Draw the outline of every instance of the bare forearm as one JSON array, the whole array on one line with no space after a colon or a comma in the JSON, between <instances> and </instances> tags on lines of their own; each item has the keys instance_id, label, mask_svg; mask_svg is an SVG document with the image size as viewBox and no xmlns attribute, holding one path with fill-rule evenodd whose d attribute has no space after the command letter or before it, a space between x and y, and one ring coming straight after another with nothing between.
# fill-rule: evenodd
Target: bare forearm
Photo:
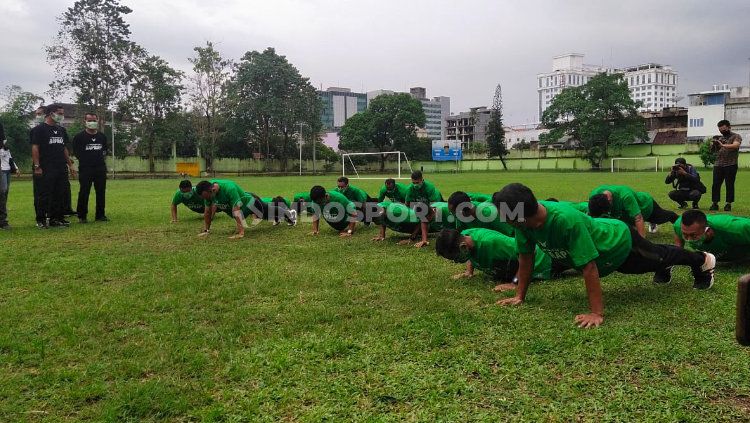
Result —
<instances>
[{"instance_id":1,"label":"bare forearm","mask_svg":"<svg viewBox=\"0 0 750 423\"><path fill-rule=\"evenodd\" d=\"M635 219L635 227L640 236L645 238L646 231L645 227L645 223L643 217L639 214Z\"/></svg>"},{"instance_id":2,"label":"bare forearm","mask_svg":"<svg viewBox=\"0 0 750 423\"><path fill-rule=\"evenodd\" d=\"M177 219L177 206L173 204L171 206L171 217L172 221L176 221Z\"/></svg>"},{"instance_id":3,"label":"bare forearm","mask_svg":"<svg viewBox=\"0 0 750 423\"><path fill-rule=\"evenodd\" d=\"M521 300L525 299L530 281L533 267L533 254L520 254L519 257L518 282L518 285L516 293L516 297L521 299Z\"/></svg>"},{"instance_id":4,"label":"bare forearm","mask_svg":"<svg viewBox=\"0 0 750 423\"><path fill-rule=\"evenodd\" d=\"M604 308L603 297L598 270L596 263L592 261L585 266L583 270L583 274L591 313L603 316L604 312Z\"/></svg>"}]
</instances>

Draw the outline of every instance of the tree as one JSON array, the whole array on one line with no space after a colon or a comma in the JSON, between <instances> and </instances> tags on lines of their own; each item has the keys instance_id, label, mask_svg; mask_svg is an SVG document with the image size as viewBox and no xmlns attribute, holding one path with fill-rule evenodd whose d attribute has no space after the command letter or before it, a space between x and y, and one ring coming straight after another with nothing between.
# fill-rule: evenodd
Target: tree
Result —
<instances>
[{"instance_id":1,"label":"tree","mask_svg":"<svg viewBox=\"0 0 750 423\"><path fill-rule=\"evenodd\" d=\"M224 125L224 119L220 113L221 107L225 100L226 93L225 88L230 77L232 64L230 60L223 59L219 52L215 49L213 43L208 40L205 47L195 47L196 56L188 59L193 66L194 73L190 79L192 84L190 94L191 105L195 116L193 120L199 145L206 161L207 168L212 168L212 162L217 152L217 143Z\"/></svg>"},{"instance_id":2,"label":"tree","mask_svg":"<svg viewBox=\"0 0 750 423\"><path fill-rule=\"evenodd\" d=\"M41 103L43 99L37 95L23 90L20 86L13 85L6 88L3 94L5 105L0 111L0 122L3 126L6 138L8 141L9 148L18 163L25 163L30 155L31 149L29 143L29 126L32 113Z\"/></svg>"},{"instance_id":3,"label":"tree","mask_svg":"<svg viewBox=\"0 0 750 423\"><path fill-rule=\"evenodd\" d=\"M130 8L120 5L117 0L78 0L58 18L60 25L54 44L46 48L48 60L57 70L57 79L50 84L51 90L54 94L60 94L73 89L76 103L87 106L96 111L102 128L109 107L114 105L123 93L123 88L131 78L135 59L140 48L129 40L130 32L129 25L124 21L124 16L132 12Z\"/></svg>"},{"instance_id":4,"label":"tree","mask_svg":"<svg viewBox=\"0 0 750 423\"><path fill-rule=\"evenodd\" d=\"M504 157L509 154L506 143L505 136L505 132L503 124L502 101L502 90L499 83L496 88L487 129L486 135L488 151L488 157L498 157L501 161L504 169L507 170L507 166Z\"/></svg>"},{"instance_id":5,"label":"tree","mask_svg":"<svg viewBox=\"0 0 750 423\"><path fill-rule=\"evenodd\" d=\"M417 129L425 126L426 118L421 102L404 93L380 95L371 101L368 109L353 116L346 121L340 132L340 149L347 151L371 151L382 152L395 150L404 151L410 151L418 144ZM385 155L380 155L380 168L383 172L385 168Z\"/></svg>"},{"instance_id":6,"label":"tree","mask_svg":"<svg viewBox=\"0 0 750 423\"><path fill-rule=\"evenodd\" d=\"M181 82L183 74L169 66L167 62L157 56L144 56L134 71L133 79L129 87L129 93L125 101L121 106L121 110L133 118L137 125L140 136L139 149L149 160L149 172L155 172L154 158L160 155L159 151L164 151L166 142L171 150L171 140L164 138L165 128L168 124L167 119L180 110L180 101L183 88Z\"/></svg>"},{"instance_id":7,"label":"tree","mask_svg":"<svg viewBox=\"0 0 750 423\"><path fill-rule=\"evenodd\" d=\"M707 138L701 143L699 151L699 156L703 164L706 168L714 164L716 160L717 155L715 151L711 149L713 142L712 138Z\"/></svg>"},{"instance_id":8,"label":"tree","mask_svg":"<svg viewBox=\"0 0 750 423\"><path fill-rule=\"evenodd\" d=\"M644 119L636 112L641 103L632 100L627 84L620 73L609 75L602 73L591 78L585 85L563 89L553 100L551 105L542 114L542 124L549 129L549 133L540 135L540 142L545 143L557 142L564 136L570 137L583 151L583 157L590 162L593 169L599 169L609 147L620 147L636 140L648 140Z\"/></svg>"},{"instance_id":9,"label":"tree","mask_svg":"<svg viewBox=\"0 0 750 423\"><path fill-rule=\"evenodd\" d=\"M282 160L282 170L286 169L288 158L294 156L297 149L296 141L300 123L312 134L317 134L321 127L320 117L321 103L316 91L307 78L302 77L297 69L282 56L278 55L273 48L267 48L264 52L252 51L245 54L237 67L237 71L228 84L228 98L226 112L229 120L228 130L243 137L248 143L256 145L263 150L266 161L274 155Z\"/></svg>"}]
</instances>

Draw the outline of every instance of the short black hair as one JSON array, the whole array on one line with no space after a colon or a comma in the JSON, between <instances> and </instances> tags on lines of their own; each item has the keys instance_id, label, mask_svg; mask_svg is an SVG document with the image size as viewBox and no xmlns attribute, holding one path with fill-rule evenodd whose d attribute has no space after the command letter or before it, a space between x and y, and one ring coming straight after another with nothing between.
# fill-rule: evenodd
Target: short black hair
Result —
<instances>
[{"instance_id":1,"label":"short black hair","mask_svg":"<svg viewBox=\"0 0 750 423\"><path fill-rule=\"evenodd\" d=\"M190 180L182 180L179 185L180 190L188 188L186 189L188 189L192 188L192 184Z\"/></svg>"},{"instance_id":2,"label":"short black hair","mask_svg":"<svg viewBox=\"0 0 750 423\"><path fill-rule=\"evenodd\" d=\"M57 103L53 103L44 107L44 112L46 117L54 113L58 110L60 109L64 109L64 108L61 104Z\"/></svg>"},{"instance_id":3,"label":"short black hair","mask_svg":"<svg viewBox=\"0 0 750 423\"><path fill-rule=\"evenodd\" d=\"M471 200L467 193L461 191L457 191L452 193L448 199L447 203L448 203L449 207L458 208L461 204L469 202L470 204Z\"/></svg>"},{"instance_id":4,"label":"short black hair","mask_svg":"<svg viewBox=\"0 0 750 423\"><path fill-rule=\"evenodd\" d=\"M392 178L387 178L385 181L385 185L395 185L395 180Z\"/></svg>"},{"instance_id":5,"label":"short black hair","mask_svg":"<svg viewBox=\"0 0 750 423\"><path fill-rule=\"evenodd\" d=\"M599 217L606 214L609 214L612 206L609 199L606 195L602 193L603 194L597 194L591 197L590 198L588 204L589 210L589 214L593 217Z\"/></svg>"},{"instance_id":6,"label":"short black hair","mask_svg":"<svg viewBox=\"0 0 750 423\"><path fill-rule=\"evenodd\" d=\"M337 179L337 182L343 182L348 185L349 181L348 177L342 176Z\"/></svg>"},{"instance_id":7,"label":"short black hair","mask_svg":"<svg viewBox=\"0 0 750 423\"><path fill-rule=\"evenodd\" d=\"M502 188L501 190L493 194L492 201L497 208L501 213L503 204L510 211L516 210L520 203L523 208L523 220L536 215L539 205L537 200L530 188L520 183L511 183Z\"/></svg>"},{"instance_id":8,"label":"short black hair","mask_svg":"<svg viewBox=\"0 0 750 423\"><path fill-rule=\"evenodd\" d=\"M318 185L311 187L310 193L311 201L316 202L316 203L324 199L326 192L325 188L319 185Z\"/></svg>"},{"instance_id":9,"label":"short black hair","mask_svg":"<svg viewBox=\"0 0 750 423\"><path fill-rule=\"evenodd\" d=\"M97 113L91 111L84 113L84 120L86 116L93 116L97 118L98 120L98 116Z\"/></svg>"},{"instance_id":10,"label":"short black hair","mask_svg":"<svg viewBox=\"0 0 750 423\"><path fill-rule=\"evenodd\" d=\"M717 127L726 126L731 126L730 122L728 120L724 119L718 122Z\"/></svg>"},{"instance_id":11,"label":"short black hair","mask_svg":"<svg viewBox=\"0 0 750 423\"><path fill-rule=\"evenodd\" d=\"M416 180L423 179L423 175L421 171L417 170L417 171L412 172L411 177L412 180Z\"/></svg>"},{"instance_id":12,"label":"short black hair","mask_svg":"<svg viewBox=\"0 0 750 423\"><path fill-rule=\"evenodd\" d=\"M461 237L460 232L454 229L443 229L438 235L436 241L436 254L450 260L455 260L459 254L459 248Z\"/></svg>"},{"instance_id":13,"label":"short black hair","mask_svg":"<svg viewBox=\"0 0 750 423\"><path fill-rule=\"evenodd\" d=\"M699 223L705 226L708 224L706 214L699 210L691 209L682 214L682 223L686 226L690 226L696 223Z\"/></svg>"},{"instance_id":14,"label":"short black hair","mask_svg":"<svg viewBox=\"0 0 750 423\"><path fill-rule=\"evenodd\" d=\"M544 201L553 202L558 202L560 201L556 198L552 197L548 198Z\"/></svg>"},{"instance_id":15,"label":"short black hair","mask_svg":"<svg viewBox=\"0 0 750 423\"><path fill-rule=\"evenodd\" d=\"M686 159L682 157L678 157L678 158L674 160L676 161L673 163L678 164L687 165L687 163Z\"/></svg>"},{"instance_id":16,"label":"short black hair","mask_svg":"<svg viewBox=\"0 0 750 423\"><path fill-rule=\"evenodd\" d=\"M212 185L209 181L205 180L203 180L198 183L195 188L196 188L196 193L200 196L203 192L210 191L212 187Z\"/></svg>"}]
</instances>

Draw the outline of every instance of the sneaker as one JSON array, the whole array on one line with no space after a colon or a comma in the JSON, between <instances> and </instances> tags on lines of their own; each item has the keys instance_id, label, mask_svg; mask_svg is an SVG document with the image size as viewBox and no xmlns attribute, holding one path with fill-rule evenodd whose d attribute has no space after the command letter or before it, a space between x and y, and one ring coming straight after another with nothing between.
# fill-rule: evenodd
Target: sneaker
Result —
<instances>
[{"instance_id":1,"label":"sneaker","mask_svg":"<svg viewBox=\"0 0 750 423\"><path fill-rule=\"evenodd\" d=\"M658 231L658 225L653 223L649 223L649 233L657 233Z\"/></svg>"},{"instance_id":2,"label":"sneaker","mask_svg":"<svg viewBox=\"0 0 750 423\"><path fill-rule=\"evenodd\" d=\"M718 211L719 209L719 207L717 203L713 203L709 208L709 211Z\"/></svg>"},{"instance_id":3,"label":"sneaker","mask_svg":"<svg viewBox=\"0 0 750 423\"><path fill-rule=\"evenodd\" d=\"M678 209L683 209L687 208L687 202L683 202L685 201L681 202L680 202L678 206Z\"/></svg>"},{"instance_id":4,"label":"sneaker","mask_svg":"<svg viewBox=\"0 0 750 423\"><path fill-rule=\"evenodd\" d=\"M692 208L695 209L699 209L699 205L698 202L693 202L692 204Z\"/></svg>"},{"instance_id":5,"label":"sneaker","mask_svg":"<svg viewBox=\"0 0 750 423\"><path fill-rule=\"evenodd\" d=\"M37 221L39 222L36 222L36 227L39 229L48 229L46 222L41 221Z\"/></svg>"},{"instance_id":6,"label":"sneaker","mask_svg":"<svg viewBox=\"0 0 750 423\"><path fill-rule=\"evenodd\" d=\"M731 203L726 203L724 207L724 211L728 212L731 211Z\"/></svg>"},{"instance_id":7,"label":"sneaker","mask_svg":"<svg viewBox=\"0 0 750 423\"><path fill-rule=\"evenodd\" d=\"M84 224L88 223L88 222L87 218L83 217L82 217L78 219L78 221L80 224Z\"/></svg>"},{"instance_id":8,"label":"sneaker","mask_svg":"<svg viewBox=\"0 0 750 423\"><path fill-rule=\"evenodd\" d=\"M69 226L70 224L71 223L67 220L63 218L64 219L59 220L59 222L65 226Z\"/></svg>"},{"instance_id":9,"label":"sneaker","mask_svg":"<svg viewBox=\"0 0 750 423\"><path fill-rule=\"evenodd\" d=\"M704 252L705 259L703 264L700 268L700 274L694 274L695 281L693 287L695 289L703 290L711 288L714 282L714 271L716 263L715 257L713 254Z\"/></svg>"},{"instance_id":10,"label":"sneaker","mask_svg":"<svg viewBox=\"0 0 750 423\"><path fill-rule=\"evenodd\" d=\"M653 280L654 284L667 284L671 282L674 266L670 266L665 268L654 273Z\"/></svg>"},{"instance_id":11,"label":"sneaker","mask_svg":"<svg viewBox=\"0 0 750 423\"><path fill-rule=\"evenodd\" d=\"M278 224L281 223L277 220L276 220L271 224L274 226L280 225Z\"/></svg>"},{"instance_id":12,"label":"sneaker","mask_svg":"<svg viewBox=\"0 0 750 423\"><path fill-rule=\"evenodd\" d=\"M100 216L102 217L97 217L95 220L98 222L107 222L110 220L105 216Z\"/></svg>"},{"instance_id":13,"label":"sneaker","mask_svg":"<svg viewBox=\"0 0 750 423\"><path fill-rule=\"evenodd\" d=\"M290 226L296 226L297 224L298 218L297 211L295 210L291 210L289 211L290 219L291 221L286 223Z\"/></svg>"},{"instance_id":14,"label":"sneaker","mask_svg":"<svg viewBox=\"0 0 750 423\"><path fill-rule=\"evenodd\" d=\"M67 227L69 226L69 222L64 221L55 219L50 219L49 222L48 226L51 227Z\"/></svg>"}]
</instances>

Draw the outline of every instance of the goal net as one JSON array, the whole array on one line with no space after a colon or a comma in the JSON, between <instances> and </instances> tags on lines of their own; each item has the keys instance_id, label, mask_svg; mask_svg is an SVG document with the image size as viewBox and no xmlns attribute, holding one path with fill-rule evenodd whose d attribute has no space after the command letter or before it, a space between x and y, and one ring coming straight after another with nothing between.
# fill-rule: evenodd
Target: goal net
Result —
<instances>
[{"instance_id":1,"label":"goal net","mask_svg":"<svg viewBox=\"0 0 750 423\"><path fill-rule=\"evenodd\" d=\"M362 153L342 153L342 176L354 179L381 179L385 176L391 177L395 179L409 179L412 171L411 164L405 152L398 151L390 151L392 152Z\"/></svg>"},{"instance_id":2,"label":"goal net","mask_svg":"<svg viewBox=\"0 0 750 423\"><path fill-rule=\"evenodd\" d=\"M611 172L628 171L652 171L659 172L659 157L620 157L611 159Z\"/></svg>"}]
</instances>

